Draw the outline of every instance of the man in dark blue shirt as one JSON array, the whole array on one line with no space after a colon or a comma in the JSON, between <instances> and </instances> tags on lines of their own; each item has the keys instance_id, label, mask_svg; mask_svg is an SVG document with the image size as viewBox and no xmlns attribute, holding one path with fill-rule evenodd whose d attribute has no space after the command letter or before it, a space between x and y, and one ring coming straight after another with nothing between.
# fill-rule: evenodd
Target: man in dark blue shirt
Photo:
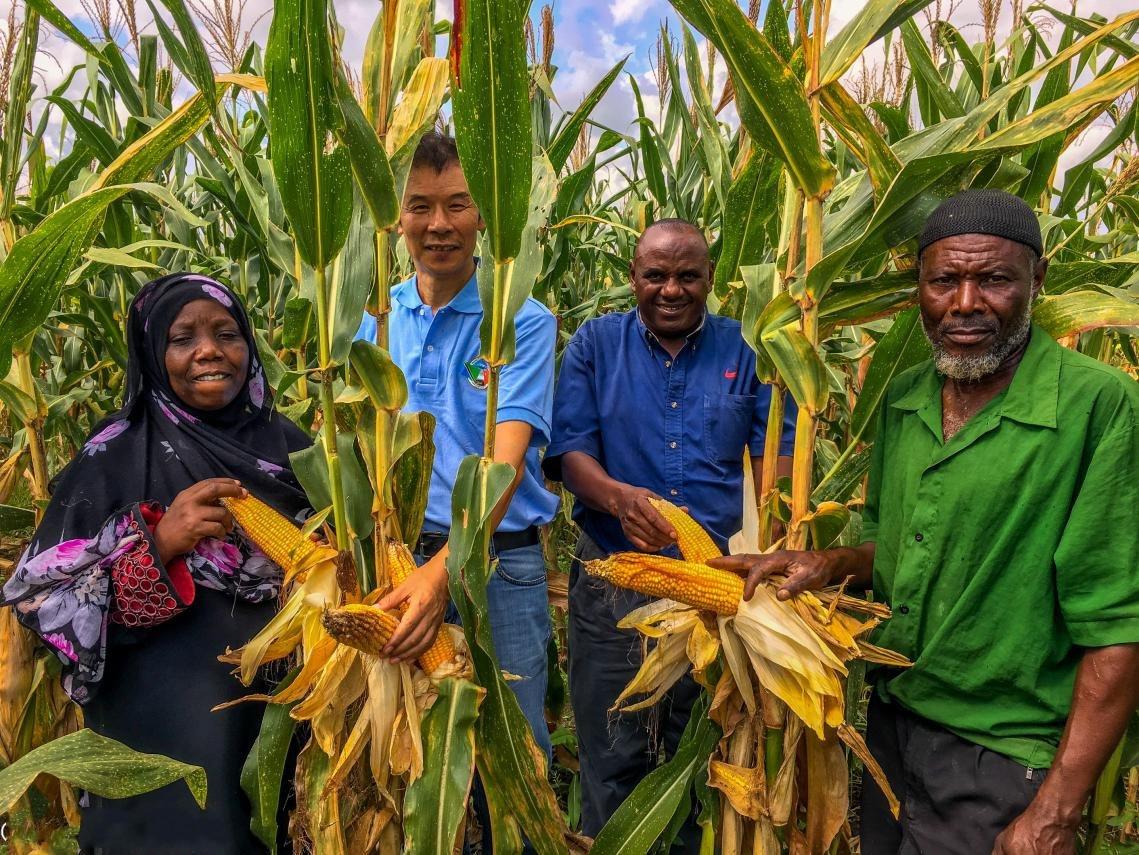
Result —
<instances>
[{"instance_id":1,"label":"man in dark blue shirt","mask_svg":"<svg viewBox=\"0 0 1139 855\"><path fill-rule=\"evenodd\" d=\"M677 684L656 710L610 717L609 709L639 667L641 656L637 633L617 629L618 619L650 599L615 588L582 572L580 561L622 551L661 552L673 544L672 529L648 501L656 496L686 507L723 549L742 523L744 449L750 449L758 485L771 389L756 378L755 355L745 343L738 321L706 313L712 270L704 234L689 222L669 219L656 222L641 235L629 273L638 308L597 318L582 325L566 349L555 394L553 436L542 467L550 478L563 481L576 498L574 516L582 530L570 579L569 670L570 696L576 722L581 769L583 833L593 837L635 786L657 764L656 749L674 753L699 690L690 677ZM780 453L791 454L795 413L789 401ZM692 823L683 835L690 846L699 834Z\"/></svg>"}]
</instances>

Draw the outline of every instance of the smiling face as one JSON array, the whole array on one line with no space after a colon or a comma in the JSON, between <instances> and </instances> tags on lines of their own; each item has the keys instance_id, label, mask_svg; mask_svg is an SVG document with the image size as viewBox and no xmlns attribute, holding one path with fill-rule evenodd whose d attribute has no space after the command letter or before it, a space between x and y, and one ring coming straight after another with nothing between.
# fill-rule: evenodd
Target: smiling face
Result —
<instances>
[{"instance_id":1,"label":"smiling face","mask_svg":"<svg viewBox=\"0 0 1139 855\"><path fill-rule=\"evenodd\" d=\"M1047 264L1046 260L1038 260L1028 247L1005 238L978 234L967 234L944 238L925 248L920 260L918 295L924 330L932 345L937 368L942 374L958 380L975 381L994 373L1010 356L1018 352L1029 336L1032 302L1042 286Z\"/></svg>"},{"instance_id":2,"label":"smiling face","mask_svg":"<svg viewBox=\"0 0 1139 855\"><path fill-rule=\"evenodd\" d=\"M199 299L186 304L173 321L168 332L165 363L171 389L183 403L200 410L215 410L223 408L234 400L246 382L249 364L248 347L235 318L215 300Z\"/></svg>"},{"instance_id":3,"label":"smiling face","mask_svg":"<svg viewBox=\"0 0 1139 855\"><path fill-rule=\"evenodd\" d=\"M470 195L468 185L459 162L451 161L438 173L429 165L414 167L409 174L399 226L418 274L446 282L465 282L474 272L474 256L478 234L484 223Z\"/></svg>"},{"instance_id":4,"label":"smiling face","mask_svg":"<svg viewBox=\"0 0 1139 855\"><path fill-rule=\"evenodd\" d=\"M643 234L635 254L630 273L632 286L643 323L660 339L674 341L682 339L698 327L704 315L706 301L711 285L711 266L706 245L701 235L693 228L668 226L653 228Z\"/></svg>"}]
</instances>

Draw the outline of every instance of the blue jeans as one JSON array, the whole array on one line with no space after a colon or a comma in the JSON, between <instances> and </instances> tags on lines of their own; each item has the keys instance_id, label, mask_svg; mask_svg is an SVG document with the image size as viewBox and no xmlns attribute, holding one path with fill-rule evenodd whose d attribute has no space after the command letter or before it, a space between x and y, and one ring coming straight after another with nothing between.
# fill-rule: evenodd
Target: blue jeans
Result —
<instances>
[{"instance_id":1,"label":"blue jeans","mask_svg":"<svg viewBox=\"0 0 1139 855\"><path fill-rule=\"evenodd\" d=\"M513 549L497 554L498 563L488 582L487 593L491 633L500 669L521 679L508 679L507 684L516 697L538 745L550 759L552 749L544 708L547 685L547 648L551 635L545 564L541 546L537 544ZM444 619L452 623L461 623L457 610L451 604ZM418 550L414 556L418 564L424 563L426 557Z\"/></svg>"}]
</instances>

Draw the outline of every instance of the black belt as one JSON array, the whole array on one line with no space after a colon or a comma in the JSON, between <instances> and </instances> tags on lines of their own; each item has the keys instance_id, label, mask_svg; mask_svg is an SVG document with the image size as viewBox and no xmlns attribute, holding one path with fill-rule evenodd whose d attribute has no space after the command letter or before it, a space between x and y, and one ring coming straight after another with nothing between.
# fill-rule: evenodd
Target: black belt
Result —
<instances>
[{"instance_id":1,"label":"black belt","mask_svg":"<svg viewBox=\"0 0 1139 855\"><path fill-rule=\"evenodd\" d=\"M500 553L519 548L535 545L540 542L539 527L533 525L523 530L514 532L497 532L492 537L492 548L495 553ZM421 535L415 551L428 558L438 552L446 543L448 539L448 533L435 531L424 531Z\"/></svg>"}]
</instances>

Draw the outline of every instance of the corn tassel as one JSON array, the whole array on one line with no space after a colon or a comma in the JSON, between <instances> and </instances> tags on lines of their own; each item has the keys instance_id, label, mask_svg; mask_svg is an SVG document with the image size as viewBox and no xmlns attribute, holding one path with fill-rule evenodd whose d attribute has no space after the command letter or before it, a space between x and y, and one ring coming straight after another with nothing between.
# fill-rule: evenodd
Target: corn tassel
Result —
<instances>
[{"instance_id":1,"label":"corn tassel","mask_svg":"<svg viewBox=\"0 0 1139 855\"><path fill-rule=\"evenodd\" d=\"M585 562L586 571L619 587L626 588L651 596L666 598L700 609L710 610L722 615L735 615L743 597L744 583L741 578L729 572L690 562L677 560L658 555L627 552L614 554L605 559Z\"/></svg>"},{"instance_id":2,"label":"corn tassel","mask_svg":"<svg viewBox=\"0 0 1139 855\"><path fill-rule=\"evenodd\" d=\"M456 656L456 651L447 628L443 624L429 649L418 658L421 668L426 674L431 675L441 666L454 660ZM387 546L388 564L393 586L397 587L405 582L417 568L411 554L403 544L389 541ZM406 603L400 607L400 613L406 612Z\"/></svg>"},{"instance_id":3,"label":"corn tassel","mask_svg":"<svg viewBox=\"0 0 1139 855\"><path fill-rule=\"evenodd\" d=\"M698 564L703 564L712 558L721 557L722 553L701 525L686 512L672 503L665 500L649 499L652 505L677 532L677 544L681 553L686 561Z\"/></svg>"},{"instance_id":4,"label":"corn tassel","mask_svg":"<svg viewBox=\"0 0 1139 855\"><path fill-rule=\"evenodd\" d=\"M310 560L321 546L301 533L301 529L283 515L252 495L248 494L242 498L224 497L221 501L250 539L272 560L284 570L286 579L305 569Z\"/></svg>"}]
</instances>

